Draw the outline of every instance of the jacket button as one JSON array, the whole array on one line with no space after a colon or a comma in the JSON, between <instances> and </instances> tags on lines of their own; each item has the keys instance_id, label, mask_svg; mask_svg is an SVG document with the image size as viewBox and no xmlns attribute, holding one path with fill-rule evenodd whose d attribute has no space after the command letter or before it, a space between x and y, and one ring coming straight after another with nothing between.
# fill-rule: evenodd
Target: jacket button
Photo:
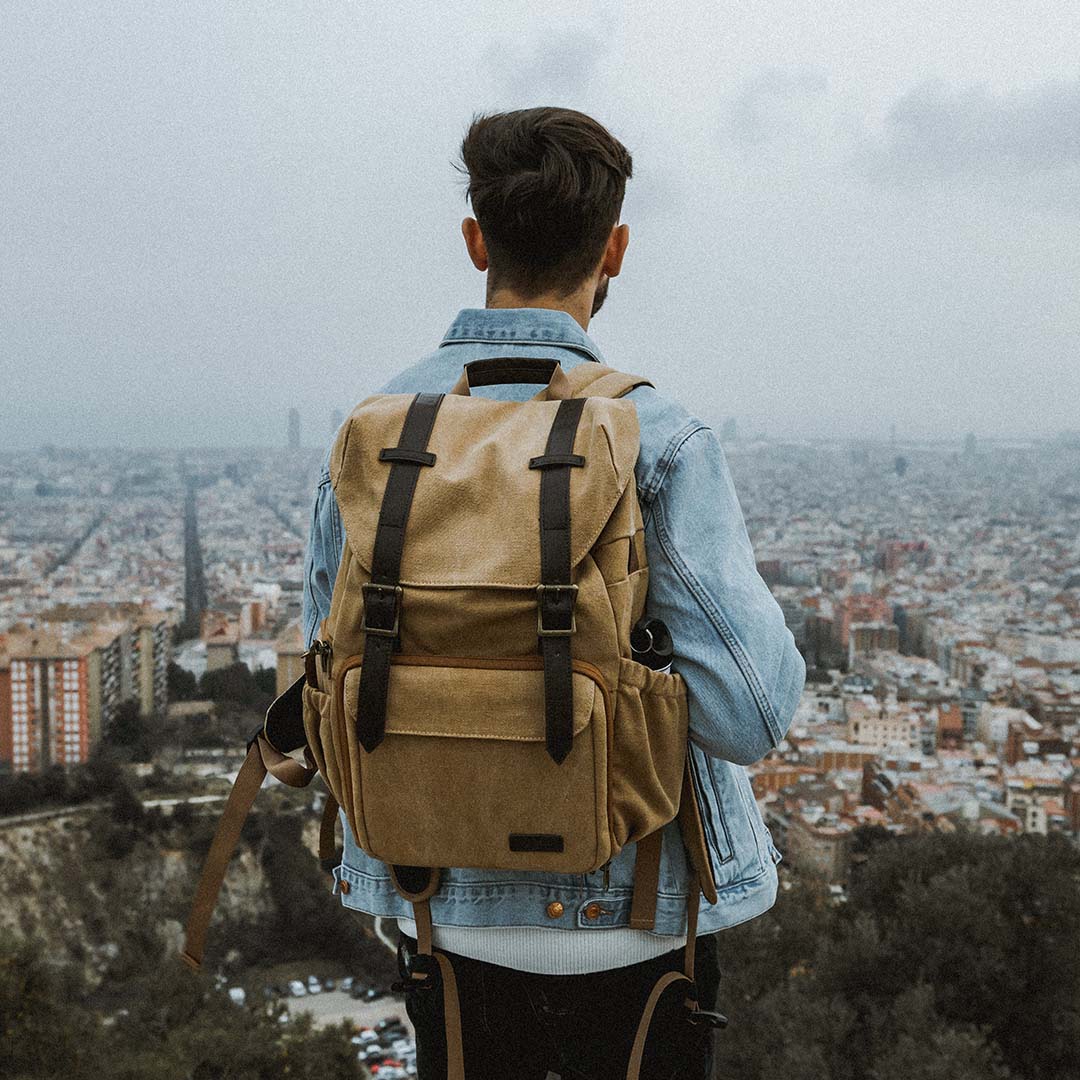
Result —
<instances>
[{"instance_id":1,"label":"jacket button","mask_svg":"<svg viewBox=\"0 0 1080 1080\"><path fill-rule=\"evenodd\" d=\"M561 918L564 913L564 905L558 901L553 901L546 906L546 913L550 918L555 919Z\"/></svg>"},{"instance_id":2,"label":"jacket button","mask_svg":"<svg viewBox=\"0 0 1080 1080\"><path fill-rule=\"evenodd\" d=\"M594 920L600 916L602 910L599 904L595 902L591 902L585 907L584 912L585 917L590 920Z\"/></svg>"},{"instance_id":3,"label":"jacket button","mask_svg":"<svg viewBox=\"0 0 1080 1080\"><path fill-rule=\"evenodd\" d=\"M342 879L339 883L339 891L343 894L347 894L350 889L349 881Z\"/></svg>"}]
</instances>

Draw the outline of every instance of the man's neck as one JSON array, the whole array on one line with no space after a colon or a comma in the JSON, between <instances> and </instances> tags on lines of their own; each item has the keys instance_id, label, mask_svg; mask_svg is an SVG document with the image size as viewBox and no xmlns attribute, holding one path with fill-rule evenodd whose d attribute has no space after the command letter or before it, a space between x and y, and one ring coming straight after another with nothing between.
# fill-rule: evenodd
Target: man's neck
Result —
<instances>
[{"instance_id":1,"label":"man's neck","mask_svg":"<svg viewBox=\"0 0 1080 1080\"><path fill-rule=\"evenodd\" d=\"M538 308L564 311L576 320L583 330L587 331L591 316L591 309L594 289L587 287L569 296L559 296L551 294L525 298L511 290L501 289L489 294L486 299L486 308Z\"/></svg>"}]
</instances>

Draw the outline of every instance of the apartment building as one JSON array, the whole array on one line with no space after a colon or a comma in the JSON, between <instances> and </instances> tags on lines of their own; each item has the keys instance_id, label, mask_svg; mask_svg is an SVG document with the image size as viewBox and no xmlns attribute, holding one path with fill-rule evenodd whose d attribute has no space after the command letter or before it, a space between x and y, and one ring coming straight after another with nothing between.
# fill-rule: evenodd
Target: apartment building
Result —
<instances>
[{"instance_id":1,"label":"apartment building","mask_svg":"<svg viewBox=\"0 0 1080 1080\"><path fill-rule=\"evenodd\" d=\"M34 627L20 626L0 636L0 769L21 772L38 772L54 764L69 765L86 761L93 747L108 730L122 700L136 699L144 716L162 715L167 705L167 670L171 651L169 627L164 613L134 605L92 605L54 609Z\"/></svg>"}]
</instances>

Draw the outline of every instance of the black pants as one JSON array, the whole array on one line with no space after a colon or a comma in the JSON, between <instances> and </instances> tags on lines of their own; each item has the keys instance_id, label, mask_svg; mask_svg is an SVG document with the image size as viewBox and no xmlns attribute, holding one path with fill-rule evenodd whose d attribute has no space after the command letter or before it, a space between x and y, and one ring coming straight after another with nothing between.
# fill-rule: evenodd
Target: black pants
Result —
<instances>
[{"instance_id":1,"label":"black pants","mask_svg":"<svg viewBox=\"0 0 1080 1080\"><path fill-rule=\"evenodd\" d=\"M565 1080L624 1080L635 1034L647 997L663 972L683 969L683 948L651 960L607 971L566 976L525 973L448 953L459 987L466 1080L543 1080L551 1071ZM686 1020L685 982L679 980L663 994L653 1018L643 1060L640 1080L707 1080L711 1076L713 1029ZM418 1080L445 1080L447 1064L441 982L432 988L413 990L406 995L406 1009L416 1031ZM713 1009L720 979L715 934L697 938L695 967L701 1009ZM402 979L407 979L406 959L416 953L416 939L400 934L397 958Z\"/></svg>"}]
</instances>

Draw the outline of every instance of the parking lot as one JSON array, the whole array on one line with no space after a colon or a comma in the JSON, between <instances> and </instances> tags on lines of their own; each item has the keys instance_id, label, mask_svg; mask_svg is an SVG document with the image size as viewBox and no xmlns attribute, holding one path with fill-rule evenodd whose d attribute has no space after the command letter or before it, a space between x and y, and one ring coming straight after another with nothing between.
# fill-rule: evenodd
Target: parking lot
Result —
<instances>
[{"instance_id":1,"label":"parking lot","mask_svg":"<svg viewBox=\"0 0 1080 1080\"><path fill-rule=\"evenodd\" d=\"M313 1017L317 1027L332 1025L345 1020L351 1021L359 1027L372 1027L380 1020L390 1016L398 1016L411 1034L413 1030L405 1010L404 1001L400 998L389 996L370 1003L352 999L348 993L337 990L301 997L291 997L284 999L291 1015L308 1011Z\"/></svg>"}]
</instances>

